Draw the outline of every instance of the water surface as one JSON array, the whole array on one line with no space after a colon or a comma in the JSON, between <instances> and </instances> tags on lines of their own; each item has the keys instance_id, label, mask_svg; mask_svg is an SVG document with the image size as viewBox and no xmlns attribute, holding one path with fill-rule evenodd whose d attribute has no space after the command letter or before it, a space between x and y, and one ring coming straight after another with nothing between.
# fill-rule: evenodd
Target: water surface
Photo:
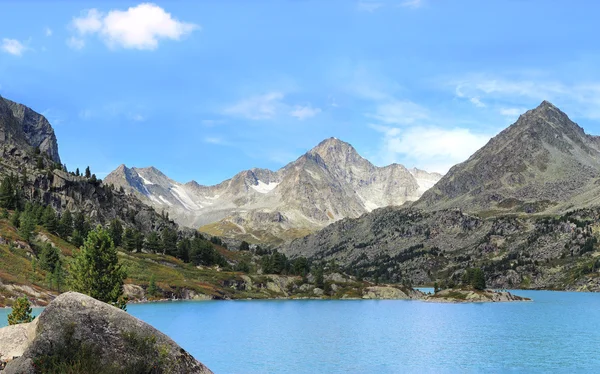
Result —
<instances>
[{"instance_id":1,"label":"water surface","mask_svg":"<svg viewBox=\"0 0 600 374\"><path fill-rule=\"evenodd\" d=\"M178 302L129 305L129 312L154 326L171 337L216 373L371 373L484 371L489 372L530 372L565 371L592 372L600 370L600 294L540 291L515 291L516 294L533 298L533 302L509 303L441 304L415 301L374 300L230 301ZM4 323L6 311L0 310L0 323Z\"/></svg>"}]
</instances>

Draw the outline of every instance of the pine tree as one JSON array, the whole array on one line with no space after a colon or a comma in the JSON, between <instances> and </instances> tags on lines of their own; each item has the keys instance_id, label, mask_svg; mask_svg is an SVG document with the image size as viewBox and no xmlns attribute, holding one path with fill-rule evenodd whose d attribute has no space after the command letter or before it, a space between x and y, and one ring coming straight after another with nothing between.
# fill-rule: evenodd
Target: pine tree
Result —
<instances>
[{"instance_id":1,"label":"pine tree","mask_svg":"<svg viewBox=\"0 0 600 374\"><path fill-rule=\"evenodd\" d=\"M71 243L78 248L82 246L84 242L84 238L80 231L76 230L74 230L72 235L71 238Z\"/></svg>"},{"instance_id":2,"label":"pine tree","mask_svg":"<svg viewBox=\"0 0 600 374\"><path fill-rule=\"evenodd\" d=\"M158 253L162 251L161 244L157 233L153 231L149 234L147 238L144 246L147 251L151 253Z\"/></svg>"},{"instance_id":3,"label":"pine tree","mask_svg":"<svg viewBox=\"0 0 600 374\"><path fill-rule=\"evenodd\" d=\"M186 263L190 261L190 255L191 243L189 239L188 238L184 238L178 242L178 250L177 257L179 258Z\"/></svg>"},{"instance_id":4,"label":"pine tree","mask_svg":"<svg viewBox=\"0 0 600 374\"><path fill-rule=\"evenodd\" d=\"M13 180L10 176L5 176L0 186L0 207L8 209L15 209L15 188Z\"/></svg>"},{"instance_id":5,"label":"pine tree","mask_svg":"<svg viewBox=\"0 0 600 374\"><path fill-rule=\"evenodd\" d=\"M130 228L126 228L123 235L122 240L123 248L129 252L132 252L136 250L136 236L134 230Z\"/></svg>"},{"instance_id":6,"label":"pine tree","mask_svg":"<svg viewBox=\"0 0 600 374\"><path fill-rule=\"evenodd\" d=\"M91 173L90 168L88 165L85 170L85 178L89 178L91 177Z\"/></svg>"},{"instance_id":7,"label":"pine tree","mask_svg":"<svg viewBox=\"0 0 600 374\"><path fill-rule=\"evenodd\" d=\"M101 301L113 304L125 309L126 305L123 301L123 284L126 274L118 260L117 252L111 239L107 231L98 226L95 230L90 231L83 245L80 250L74 252L74 257L70 268L71 282L71 286L74 291L86 294Z\"/></svg>"},{"instance_id":8,"label":"pine tree","mask_svg":"<svg viewBox=\"0 0 600 374\"><path fill-rule=\"evenodd\" d=\"M29 301L26 297L19 297L13 305L12 308L12 312L8 316L8 324L12 325L31 322L33 320L32 311L31 305Z\"/></svg>"},{"instance_id":9,"label":"pine tree","mask_svg":"<svg viewBox=\"0 0 600 374\"><path fill-rule=\"evenodd\" d=\"M117 247L121 245L122 244L123 228L122 224L121 223L118 219L113 219L115 220L112 220L110 225L109 232L115 246Z\"/></svg>"},{"instance_id":10,"label":"pine tree","mask_svg":"<svg viewBox=\"0 0 600 374\"><path fill-rule=\"evenodd\" d=\"M134 231L135 237L135 248L136 252L140 252L143 250L145 239L143 233L137 230Z\"/></svg>"},{"instance_id":11,"label":"pine tree","mask_svg":"<svg viewBox=\"0 0 600 374\"><path fill-rule=\"evenodd\" d=\"M50 243L48 241L43 247L41 252L39 256L40 265L42 269L46 270L50 273L54 273L56 267L60 260L59 250Z\"/></svg>"},{"instance_id":12,"label":"pine tree","mask_svg":"<svg viewBox=\"0 0 600 374\"><path fill-rule=\"evenodd\" d=\"M49 204L45 209L43 214L42 221L43 226L51 233L57 233L58 226L58 222L56 214L53 209Z\"/></svg>"},{"instance_id":13,"label":"pine tree","mask_svg":"<svg viewBox=\"0 0 600 374\"><path fill-rule=\"evenodd\" d=\"M161 234L162 246L164 253L174 256L177 254L177 238L178 240L177 232L173 229L169 227L165 227L162 231Z\"/></svg>"},{"instance_id":14,"label":"pine tree","mask_svg":"<svg viewBox=\"0 0 600 374\"><path fill-rule=\"evenodd\" d=\"M29 242L35 229L36 224L35 219L31 213L26 212L21 215L20 216L19 233L24 240Z\"/></svg>"},{"instance_id":15,"label":"pine tree","mask_svg":"<svg viewBox=\"0 0 600 374\"><path fill-rule=\"evenodd\" d=\"M67 209L62 215L59 221L58 228L58 235L64 239L66 239L73 234L73 218L71 212Z\"/></svg>"},{"instance_id":16,"label":"pine tree","mask_svg":"<svg viewBox=\"0 0 600 374\"><path fill-rule=\"evenodd\" d=\"M80 176L80 172L78 167L77 166L75 173L76 176Z\"/></svg>"},{"instance_id":17,"label":"pine tree","mask_svg":"<svg viewBox=\"0 0 600 374\"><path fill-rule=\"evenodd\" d=\"M153 273L150 278L149 284L147 290L147 294L152 297L156 296L157 291L155 275Z\"/></svg>"},{"instance_id":18,"label":"pine tree","mask_svg":"<svg viewBox=\"0 0 600 374\"><path fill-rule=\"evenodd\" d=\"M17 209L12 215L10 218L10 221L12 225L16 228L19 228L20 224L20 220L21 214Z\"/></svg>"}]
</instances>

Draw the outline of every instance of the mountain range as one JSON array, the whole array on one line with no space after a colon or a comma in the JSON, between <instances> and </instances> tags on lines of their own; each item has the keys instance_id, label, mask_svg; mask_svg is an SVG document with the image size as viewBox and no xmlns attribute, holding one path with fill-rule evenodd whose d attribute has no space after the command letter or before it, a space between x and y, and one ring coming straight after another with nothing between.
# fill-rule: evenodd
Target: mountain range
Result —
<instances>
[{"instance_id":1,"label":"mountain range","mask_svg":"<svg viewBox=\"0 0 600 374\"><path fill-rule=\"evenodd\" d=\"M459 282L464 270L471 267L482 267L491 287L543 288L600 290L600 281L594 275L600 267L600 261L596 260L598 238L596 232L600 216L600 138L587 134L563 112L546 100L536 108L521 115L517 121L492 139L467 160L455 166L418 200L410 205L380 209L355 219L345 219L332 224L318 232L295 240L280 249L291 256L306 256L316 261L334 261L350 273L356 272L372 278L421 284L440 282Z\"/></svg>"},{"instance_id":2,"label":"mountain range","mask_svg":"<svg viewBox=\"0 0 600 374\"><path fill-rule=\"evenodd\" d=\"M265 169L253 169L240 172L230 179L213 186L203 186L194 181L183 183L176 182L154 167L140 168L120 166L104 179L104 183L120 188L159 210L163 210L179 224L220 236L245 240L257 243L277 243L306 235L341 219L349 217L356 218L375 209L388 206L397 206L417 199L440 179L442 175L417 169L408 169L398 163L379 168L359 155L351 145L336 138L330 138L323 141L305 154L277 171Z\"/></svg>"}]
</instances>

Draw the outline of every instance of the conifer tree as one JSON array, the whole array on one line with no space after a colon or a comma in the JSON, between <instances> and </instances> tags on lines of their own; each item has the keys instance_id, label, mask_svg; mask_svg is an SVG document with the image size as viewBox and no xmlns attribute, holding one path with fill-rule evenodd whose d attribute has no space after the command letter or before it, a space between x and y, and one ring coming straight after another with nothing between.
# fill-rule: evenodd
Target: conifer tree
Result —
<instances>
[{"instance_id":1,"label":"conifer tree","mask_svg":"<svg viewBox=\"0 0 600 374\"><path fill-rule=\"evenodd\" d=\"M33 320L32 311L31 305L29 301L26 297L19 297L13 305L12 308L12 312L8 316L8 324L12 325L31 322Z\"/></svg>"},{"instance_id":2,"label":"conifer tree","mask_svg":"<svg viewBox=\"0 0 600 374\"><path fill-rule=\"evenodd\" d=\"M13 179L9 176L5 176L0 185L0 207L8 209L15 209L15 188Z\"/></svg>"},{"instance_id":3,"label":"conifer tree","mask_svg":"<svg viewBox=\"0 0 600 374\"><path fill-rule=\"evenodd\" d=\"M144 246L147 251L151 253L156 253L161 252L161 247L162 247L157 233L153 231L153 232L150 233L146 239L145 244Z\"/></svg>"},{"instance_id":4,"label":"conifer tree","mask_svg":"<svg viewBox=\"0 0 600 374\"><path fill-rule=\"evenodd\" d=\"M85 176L86 178L90 178L91 176L91 172L89 166L87 166L85 170Z\"/></svg>"},{"instance_id":5,"label":"conifer tree","mask_svg":"<svg viewBox=\"0 0 600 374\"><path fill-rule=\"evenodd\" d=\"M122 240L123 248L129 252L133 252L137 250L136 243L136 236L134 230L130 228L126 228L123 235Z\"/></svg>"},{"instance_id":6,"label":"conifer tree","mask_svg":"<svg viewBox=\"0 0 600 374\"><path fill-rule=\"evenodd\" d=\"M42 218L42 223L45 228L51 233L57 233L58 229L58 222L56 214L53 209L49 204L45 209Z\"/></svg>"},{"instance_id":7,"label":"conifer tree","mask_svg":"<svg viewBox=\"0 0 600 374\"><path fill-rule=\"evenodd\" d=\"M111 303L125 309L126 305L123 299L123 282L127 275L119 262L116 250L108 232L99 226L94 230L90 231L83 245L80 250L74 252L74 257L70 268L71 282L71 286L74 291L83 293L104 302Z\"/></svg>"},{"instance_id":8,"label":"conifer tree","mask_svg":"<svg viewBox=\"0 0 600 374\"><path fill-rule=\"evenodd\" d=\"M176 231L169 227L165 227L162 231L161 234L162 246L164 253L174 256L177 254L177 241L178 237Z\"/></svg>"},{"instance_id":9,"label":"conifer tree","mask_svg":"<svg viewBox=\"0 0 600 374\"><path fill-rule=\"evenodd\" d=\"M117 247L121 245L122 241L123 231L123 227L121 223L118 219L113 219L115 220L112 220L110 225L109 232L115 246Z\"/></svg>"},{"instance_id":10,"label":"conifer tree","mask_svg":"<svg viewBox=\"0 0 600 374\"><path fill-rule=\"evenodd\" d=\"M78 167L77 166L75 173L76 176L80 176L80 172Z\"/></svg>"},{"instance_id":11,"label":"conifer tree","mask_svg":"<svg viewBox=\"0 0 600 374\"><path fill-rule=\"evenodd\" d=\"M73 218L71 213L69 210L65 210L61 217L59 221L58 228L58 235L64 239L66 239L73 234Z\"/></svg>"},{"instance_id":12,"label":"conifer tree","mask_svg":"<svg viewBox=\"0 0 600 374\"><path fill-rule=\"evenodd\" d=\"M150 278L149 284L147 290L147 294L152 297L156 296L157 291L155 275L153 273Z\"/></svg>"},{"instance_id":13,"label":"conifer tree","mask_svg":"<svg viewBox=\"0 0 600 374\"><path fill-rule=\"evenodd\" d=\"M25 241L30 241L30 240L35 229L36 224L35 219L31 212L24 212L20 217L19 229L19 233Z\"/></svg>"}]
</instances>

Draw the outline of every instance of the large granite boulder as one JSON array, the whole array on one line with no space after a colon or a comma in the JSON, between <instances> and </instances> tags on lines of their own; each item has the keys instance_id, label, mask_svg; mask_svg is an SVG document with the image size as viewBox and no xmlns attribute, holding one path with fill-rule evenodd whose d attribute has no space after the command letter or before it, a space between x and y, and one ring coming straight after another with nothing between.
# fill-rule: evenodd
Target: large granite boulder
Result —
<instances>
[{"instance_id":1,"label":"large granite boulder","mask_svg":"<svg viewBox=\"0 0 600 374\"><path fill-rule=\"evenodd\" d=\"M27 346L20 357L8 362L4 374L45 372L51 368L58 371L70 369L76 372L111 373L210 373L212 372L168 337L151 326L119 309L85 295L69 291L57 297L41 314L37 319L33 340L28 337ZM0 340L2 337L4 328L0 330Z\"/></svg>"}]
</instances>

